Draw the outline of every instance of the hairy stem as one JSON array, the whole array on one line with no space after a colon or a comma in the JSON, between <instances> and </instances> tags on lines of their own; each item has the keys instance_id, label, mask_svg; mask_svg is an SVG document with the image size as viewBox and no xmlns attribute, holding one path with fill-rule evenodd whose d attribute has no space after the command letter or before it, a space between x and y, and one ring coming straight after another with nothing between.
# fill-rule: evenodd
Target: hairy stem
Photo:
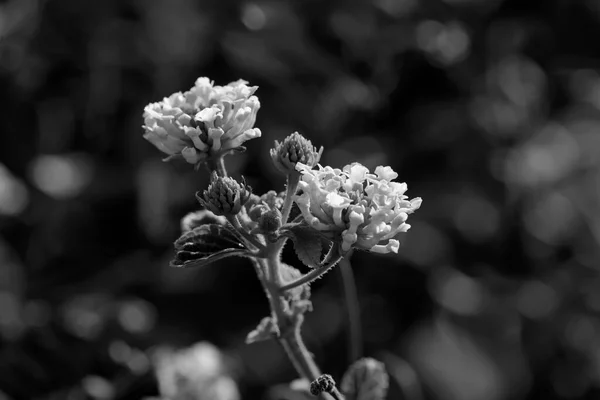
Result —
<instances>
[{"instance_id":1,"label":"hairy stem","mask_svg":"<svg viewBox=\"0 0 600 400\"><path fill-rule=\"evenodd\" d=\"M262 283L266 288L273 315L275 317L280 333L278 340L298 373L302 377L311 381L320 376L320 372L311 355L304 344L301 335L301 327L303 320L303 315L294 315L289 308L287 302L278 290L281 284L279 252L274 245L270 247L270 255L267 259L262 259L258 262L262 263L268 272L267 282Z\"/></svg>"},{"instance_id":2,"label":"hairy stem","mask_svg":"<svg viewBox=\"0 0 600 400\"><path fill-rule=\"evenodd\" d=\"M360 358L362 354L362 340L361 323L359 307L357 290L353 272L350 263L349 256L340 261L340 272L346 307L348 318L348 350L349 364Z\"/></svg>"},{"instance_id":3,"label":"hairy stem","mask_svg":"<svg viewBox=\"0 0 600 400\"><path fill-rule=\"evenodd\" d=\"M255 237L247 232L242 225L237 215L233 216L228 216L227 219L236 229L239 234L244 239L251 244L257 249L262 250L264 247L263 243L259 242Z\"/></svg>"},{"instance_id":4,"label":"hairy stem","mask_svg":"<svg viewBox=\"0 0 600 400\"><path fill-rule=\"evenodd\" d=\"M341 255L336 258L328 263L318 268L314 269L300 278L294 281L280 287L279 290L282 293L286 291L290 290L307 283L310 283L317 279L327 272L339 262L343 258Z\"/></svg>"},{"instance_id":5,"label":"hairy stem","mask_svg":"<svg viewBox=\"0 0 600 400\"><path fill-rule=\"evenodd\" d=\"M320 370L314 361L312 356L307 349L301 337L300 328L301 323L297 323L291 330L284 335L283 333L279 339L279 340L293 364L297 365L297 372L303 377L311 381L320 376Z\"/></svg>"},{"instance_id":6,"label":"hairy stem","mask_svg":"<svg viewBox=\"0 0 600 400\"><path fill-rule=\"evenodd\" d=\"M299 181L300 175L299 173L292 173L287 176L287 180L286 193L283 206L282 207L282 223L285 224L289 217L293 203L293 196L295 195Z\"/></svg>"}]
</instances>

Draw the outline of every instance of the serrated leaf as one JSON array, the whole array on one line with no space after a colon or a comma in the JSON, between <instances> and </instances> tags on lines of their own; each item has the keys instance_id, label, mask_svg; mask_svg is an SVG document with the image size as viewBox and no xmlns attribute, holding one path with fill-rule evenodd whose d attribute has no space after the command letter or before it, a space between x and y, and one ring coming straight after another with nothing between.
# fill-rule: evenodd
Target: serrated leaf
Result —
<instances>
[{"instance_id":1,"label":"serrated leaf","mask_svg":"<svg viewBox=\"0 0 600 400\"><path fill-rule=\"evenodd\" d=\"M244 247L233 232L228 227L217 224L204 224L185 233L178 239L174 243L175 248L179 250L186 246L190 251L192 247L197 251L210 254L223 249L230 248L242 248Z\"/></svg>"},{"instance_id":2,"label":"serrated leaf","mask_svg":"<svg viewBox=\"0 0 600 400\"><path fill-rule=\"evenodd\" d=\"M178 251L175 258L170 263L170 267L183 268L201 267L227 257L236 256L243 256L247 254L247 250L226 249L219 252L206 256L199 253L182 251Z\"/></svg>"},{"instance_id":3,"label":"serrated leaf","mask_svg":"<svg viewBox=\"0 0 600 400\"><path fill-rule=\"evenodd\" d=\"M174 246L176 250L176 255L170 264L173 267L197 267L205 265L223 258L238 255L244 255L247 250L234 233L226 226L215 224L205 224L183 234L180 238L175 241Z\"/></svg>"},{"instance_id":4,"label":"serrated leaf","mask_svg":"<svg viewBox=\"0 0 600 400\"><path fill-rule=\"evenodd\" d=\"M286 230L283 234L290 237L293 242L295 251L300 261L301 261L310 268L318 268L321 262L321 256L323 248L323 238L319 232L312 228L302 225L295 225Z\"/></svg>"},{"instance_id":5,"label":"serrated leaf","mask_svg":"<svg viewBox=\"0 0 600 400\"><path fill-rule=\"evenodd\" d=\"M271 317L264 317L255 329L249 333L246 338L246 344L248 344L271 339L272 338L279 335L279 330L277 326L273 321Z\"/></svg>"},{"instance_id":6,"label":"serrated leaf","mask_svg":"<svg viewBox=\"0 0 600 400\"><path fill-rule=\"evenodd\" d=\"M181 223L181 230L183 234L203 225L210 224L216 224L225 226L228 222L224 216L218 216L208 210L200 210L189 213L182 218Z\"/></svg>"}]
</instances>

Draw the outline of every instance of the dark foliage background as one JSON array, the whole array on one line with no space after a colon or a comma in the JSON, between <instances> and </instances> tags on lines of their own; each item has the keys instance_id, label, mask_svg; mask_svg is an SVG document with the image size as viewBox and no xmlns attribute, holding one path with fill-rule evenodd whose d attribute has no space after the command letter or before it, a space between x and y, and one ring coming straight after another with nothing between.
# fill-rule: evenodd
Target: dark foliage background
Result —
<instances>
[{"instance_id":1,"label":"dark foliage background","mask_svg":"<svg viewBox=\"0 0 600 400\"><path fill-rule=\"evenodd\" d=\"M269 310L249 263L237 259L199 270L172 270L167 266L182 215L197 208L193 193L207 185L208 176L182 164L161 162L162 155L142 138L142 107L192 85L197 76L208 76L219 84L243 78L258 86L262 107L257 121L264 138L248 142L248 152L228 160L233 175L243 174L258 193L284 185L266 157L273 141L297 130L325 149L323 164L338 166L357 160L368 166L391 165L409 185L408 195L425 199L396 257L355 254L352 260L360 297L365 354L384 360L393 379L390 398L415 400L592 399L600 397L600 283L599 270L600 198L600 5L596 0L349 0L319 1L67 0L13 0L0 2L0 318L0 387L6 399L135 399L158 394L149 354L158 345L186 346L205 339L222 347L245 399L262 399L267 387L294 379L293 370L275 343L244 345L245 335ZM347 365L345 320L339 276L335 271L313 285L315 310L304 325L308 345L326 371L339 378Z\"/></svg>"}]
</instances>

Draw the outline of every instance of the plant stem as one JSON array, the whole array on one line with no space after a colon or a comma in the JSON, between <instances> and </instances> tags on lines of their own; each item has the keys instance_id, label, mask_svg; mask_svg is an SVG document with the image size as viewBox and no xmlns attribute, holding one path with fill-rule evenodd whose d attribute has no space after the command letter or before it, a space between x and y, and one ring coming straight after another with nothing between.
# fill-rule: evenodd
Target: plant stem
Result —
<instances>
[{"instance_id":1,"label":"plant stem","mask_svg":"<svg viewBox=\"0 0 600 400\"><path fill-rule=\"evenodd\" d=\"M268 258L257 261L264 265L269 272L268 281L262 284L266 288L273 314L276 319L280 333L278 340L280 343L300 376L311 381L320 376L320 372L311 355L304 344L301 335L301 326L304 318L301 314L295 315L290 311L286 300L280 295L279 288L281 284L279 253L276 246L272 245L269 249L271 254Z\"/></svg>"},{"instance_id":2,"label":"plant stem","mask_svg":"<svg viewBox=\"0 0 600 400\"><path fill-rule=\"evenodd\" d=\"M317 279L321 276L327 272L339 262L343 258L340 254L337 258L322 266L314 269L300 278L294 281L280 287L279 290L282 294L283 293L288 290L295 288L304 284L309 283Z\"/></svg>"},{"instance_id":3,"label":"plant stem","mask_svg":"<svg viewBox=\"0 0 600 400\"><path fill-rule=\"evenodd\" d=\"M289 217L293 203L293 197L296 192L300 177L300 173L292 173L287 176L286 194L282 208L282 223L285 224Z\"/></svg>"},{"instance_id":4,"label":"plant stem","mask_svg":"<svg viewBox=\"0 0 600 400\"><path fill-rule=\"evenodd\" d=\"M298 173L292 173L287 176L286 196L285 196L284 203L281 210L282 214L282 223L285 224L289 218L290 213L293 205L293 197L295 194L299 182L300 174ZM273 250L277 257L279 259L284 246L287 241L287 238L283 238L276 243Z\"/></svg>"},{"instance_id":5,"label":"plant stem","mask_svg":"<svg viewBox=\"0 0 600 400\"><path fill-rule=\"evenodd\" d=\"M345 400L345 398L339 391L335 386L330 393L334 399L335 400Z\"/></svg>"},{"instance_id":6,"label":"plant stem","mask_svg":"<svg viewBox=\"0 0 600 400\"><path fill-rule=\"evenodd\" d=\"M217 155L219 156L209 158L207 162L207 165L211 171L216 171L218 175L222 177L226 177L228 176L225 165L224 159L224 155Z\"/></svg>"},{"instance_id":7,"label":"plant stem","mask_svg":"<svg viewBox=\"0 0 600 400\"><path fill-rule=\"evenodd\" d=\"M349 344L348 349L349 364L360 358L362 354L362 346L361 323L358 298L357 290L353 272L350 263L350 254L340 261L340 267L339 267L343 288L348 319L348 331L349 335L348 340Z\"/></svg>"},{"instance_id":8,"label":"plant stem","mask_svg":"<svg viewBox=\"0 0 600 400\"><path fill-rule=\"evenodd\" d=\"M263 243L259 242L256 238L247 232L242 225L237 215L232 216L228 216L227 219L234 227L241 236L247 241L259 250L262 250L264 247Z\"/></svg>"},{"instance_id":9,"label":"plant stem","mask_svg":"<svg viewBox=\"0 0 600 400\"><path fill-rule=\"evenodd\" d=\"M320 375L320 371L306 347L302 339L300 331L301 321L300 319L289 331L281 335L279 339L288 356L293 363L297 364L297 372L302 376L311 381L319 377Z\"/></svg>"}]
</instances>

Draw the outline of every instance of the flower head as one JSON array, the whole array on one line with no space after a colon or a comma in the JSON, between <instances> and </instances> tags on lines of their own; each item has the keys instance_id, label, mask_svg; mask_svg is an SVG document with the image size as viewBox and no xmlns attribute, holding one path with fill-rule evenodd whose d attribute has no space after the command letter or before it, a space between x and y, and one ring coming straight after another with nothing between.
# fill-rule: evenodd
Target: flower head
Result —
<instances>
[{"instance_id":1,"label":"flower head","mask_svg":"<svg viewBox=\"0 0 600 400\"><path fill-rule=\"evenodd\" d=\"M406 183L392 182L398 175L389 167L378 166L373 174L361 164L355 163L345 166L343 170L320 166L315 170L299 162L296 167L302 174L298 194L293 198L301 211L304 219L309 225L335 240L340 240L342 252L348 252L352 247L378 253L398 252L399 242L395 239L398 234L408 231L411 226L405 222L409 215L420 207L422 201L420 197L410 200L404 194L407 189Z\"/></svg>"},{"instance_id":2,"label":"flower head","mask_svg":"<svg viewBox=\"0 0 600 400\"><path fill-rule=\"evenodd\" d=\"M297 163L301 163L313 168L319 161L323 150L323 146L318 150L312 145L311 141L307 139L297 132L288 135L281 143L275 140L275 147L270 150L270 154L275 167L281 172L285 174L289 174L296 171L295 167Z\"/></svg>"},{"instance_id":3,"label":"flower head","mask_svg":"<svg viewBox=\"0 0 600 400\"><path fill-rule=\"evenodd\" d=\"M214 171L208 189L203 192L201 197L199 193L195 194L199 202L208 210L217 215L223 215L225 216L238 214L241 210L243 205L249 200L251 193L251 188L247 187L246 182L238 183L235 179L228 177L220 177Z\"/></svg>"},{"instance_id":4,"label":"flower head","mask_svg":"<svg viewBox=\"0 0 600 400\"><path fill-rule=\"evenodd\" d=\"M177 92L159 102L149 104L144 110L144 137L162 151L170 156L181 156L188 162L194 164L205 161L210 155L221 154L239 148L245 141L262 136L260 130L253 127L260 104L258 98L253 95L258 88L247 86L248 82L241 80L222 86L216 86L207 78L198 78L194 87L185 92Z\"/></svg>"}]
</instances>

